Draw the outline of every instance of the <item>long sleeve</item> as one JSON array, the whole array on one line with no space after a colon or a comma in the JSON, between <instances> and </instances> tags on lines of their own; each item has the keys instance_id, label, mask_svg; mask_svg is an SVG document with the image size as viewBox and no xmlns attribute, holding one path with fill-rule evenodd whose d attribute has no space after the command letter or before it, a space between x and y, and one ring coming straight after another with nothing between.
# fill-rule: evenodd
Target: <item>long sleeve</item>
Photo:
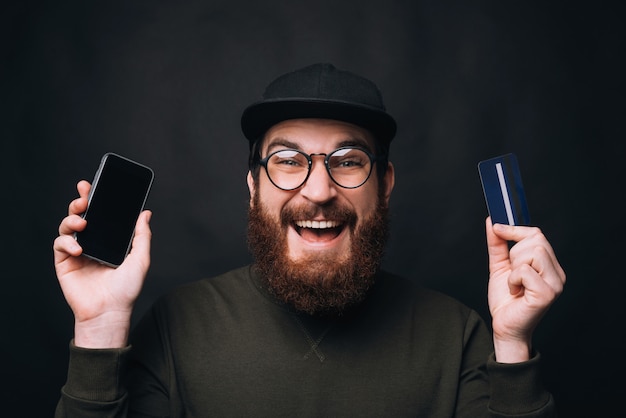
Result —
<instances>
[{"instance_id":1,"label":"long sleeve","mask_svg":"<svg viewBox=\"0 0 626 418\"><path fill-rule=\"evenodd\" d=\"M494 361L490 332L482 318L473 310L444 295L415 286L412 282L389 275L383 276L368 299L361 306L339 318L317 318L297 313L272 301L257 285L249 269L243 268L216 278L185 285L159 300L146 314L131 333L131 348L119 350L86 350L70 346L70 365L56 417L116 417L269 416L273 417L366 416L393 416L475 418L552 418L556 416L554 401L541 383L538 353L526 363L501 364Z\"/></svg>"},{"instance_id":2,"label":"long sleeve","mask_svg":"<svg viewBox=\"0 0 626 418\"><path fill-rule=\"evenodd\" d=\"M523 416L528 418L551 417L556 416L556 410L554 401L550 393L545 389L540 376L540 355L536 354L529 361L515 364L509 364L497 363L493 355L489 357L487 364L490 380L491 393L489 405L489 410L493 417L512 417L524 410Z\"/></svg>"},{"instance_id":3,"label":"long sleeve","mask_svg":"<svg viewBox=\"0 0 626 418\"><path fill-rule=\"evenodd\" d=\"M61 391L61 397L55 413L55 418L117 418L126 417L127 413L128 395L124 386L126 365L130 348L118 349L105 349L99 350L78 348L74 345L72 340L69 347L70 354L67 380Z\"/></svg>"}]
</instances>

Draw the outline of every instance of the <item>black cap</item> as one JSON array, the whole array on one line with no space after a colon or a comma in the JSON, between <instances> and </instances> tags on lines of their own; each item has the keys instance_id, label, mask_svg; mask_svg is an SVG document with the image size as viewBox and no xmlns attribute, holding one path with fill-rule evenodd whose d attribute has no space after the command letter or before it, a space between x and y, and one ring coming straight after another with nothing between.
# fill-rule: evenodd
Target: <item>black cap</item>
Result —
<instances>
[{"instance_id":1,"label":"black cap","mask_svg":"<svg viewBox=\"0 0 626 418\"><path fill-rule=\"evenodd\" d=\"M263 135L272 126L287 119L308 118L318 118L338 120L351 123L369 130L386 148L396 134L396 122L386 111L380 91L372 81L350 72L337 69L332 64L318 63L282 75L268 85L261 100L247 107L242 114L241 125L244 136L252 143Z\"/></svg>"}]
</instances>

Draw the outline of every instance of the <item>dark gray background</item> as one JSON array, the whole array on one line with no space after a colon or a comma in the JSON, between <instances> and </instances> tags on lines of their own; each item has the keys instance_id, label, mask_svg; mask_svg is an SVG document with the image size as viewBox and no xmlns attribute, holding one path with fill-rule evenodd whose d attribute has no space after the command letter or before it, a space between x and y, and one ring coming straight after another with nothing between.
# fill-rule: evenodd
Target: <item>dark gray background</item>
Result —
<instances>
[{"instance_id":1,"label":"dark gray background","mask_svg":"<svg viewBox=\"0 0 626 418\"><path fill-rule=\"evenodd\" d=\"M392 234L384 266L456 297L488 318L486 303L487 262L483 227L486 212L476 167L478 160L515 151L521 164L533 223L543 227L569 276L566 290L537 330L535 342L545 359L545 382L557 398L563 416L604 416L621 407L624 393L624 305L622 173L623 162L624 36L622 8L601 2L559 1L382 1L232 1L162 1L63 2L25 1L5 8L0 15L1 53L0 77L2 158L2 314L3 406L15 406L22 416L51 416L65 376L73 322L54 275L51 246L79 178L91 179L103 153L111 150L154 167L157 177L147 206L153 210L153 264L136 312L139 316L159 294L181 283L222 272L250 261L245 244L247 193L245 181L247 144L239 130L239 117L244 106L259 98L266 83L283 72L318 61L327 61L370 77L382 88L388 108L400 126L390 154L398 176L391 204Z\"/></svg>"}]
</instances>

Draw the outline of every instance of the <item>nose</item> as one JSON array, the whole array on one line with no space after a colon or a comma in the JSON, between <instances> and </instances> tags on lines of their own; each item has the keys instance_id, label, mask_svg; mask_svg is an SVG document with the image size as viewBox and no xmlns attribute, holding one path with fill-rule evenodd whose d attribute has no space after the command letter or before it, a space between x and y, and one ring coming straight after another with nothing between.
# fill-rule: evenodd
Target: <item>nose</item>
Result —
<instances>
[{"instance_id":1,"label":"nose","mask_svg":"<svg viewBox=\"0 0 626 418\"><path fill-rule=\"evenodd\" d=\"M336 185L329 175L323 162L324 155L320 155L316 156L312 156L313 162L309 176L307 180L300 190L300 194L313 203L322 204L327 202L336 197L337 193Z\"/></svg>"}]
</instances>

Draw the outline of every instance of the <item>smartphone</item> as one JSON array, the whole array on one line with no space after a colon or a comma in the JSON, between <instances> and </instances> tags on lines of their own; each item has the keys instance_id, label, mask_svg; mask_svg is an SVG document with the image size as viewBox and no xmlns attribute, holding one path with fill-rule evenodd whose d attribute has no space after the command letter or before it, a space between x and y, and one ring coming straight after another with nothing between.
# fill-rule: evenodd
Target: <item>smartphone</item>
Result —
<instances>
[{"instance_id":1,"label":"smartphone","mask_svg":"<svg viewBox=\"0 0 626 418\"><path fill-rule=\"evenodd\" d=\"M85 229L75 234L76 239L83 249L83 255L99 262L116 268L123 262L131 247L136 222L146 203L154 178L154 171L147 166L117 154L113 153L106 153L102 158L98 169L94 177L88 199L88 207L82 216L87 222Z\"/></svg>"},{"instance_id":2,"label":"smartphone","mask_svg":"<svg viewBox=\"0 0 626 418\"><path fill-rule=\"evenodd\" d=\"M478 168L487 207L492 223L497 223L513 225L529 225L530 218L520 170L517 158L514 153L510 153L478 162Z\"/></svg>"}]
</instances>

